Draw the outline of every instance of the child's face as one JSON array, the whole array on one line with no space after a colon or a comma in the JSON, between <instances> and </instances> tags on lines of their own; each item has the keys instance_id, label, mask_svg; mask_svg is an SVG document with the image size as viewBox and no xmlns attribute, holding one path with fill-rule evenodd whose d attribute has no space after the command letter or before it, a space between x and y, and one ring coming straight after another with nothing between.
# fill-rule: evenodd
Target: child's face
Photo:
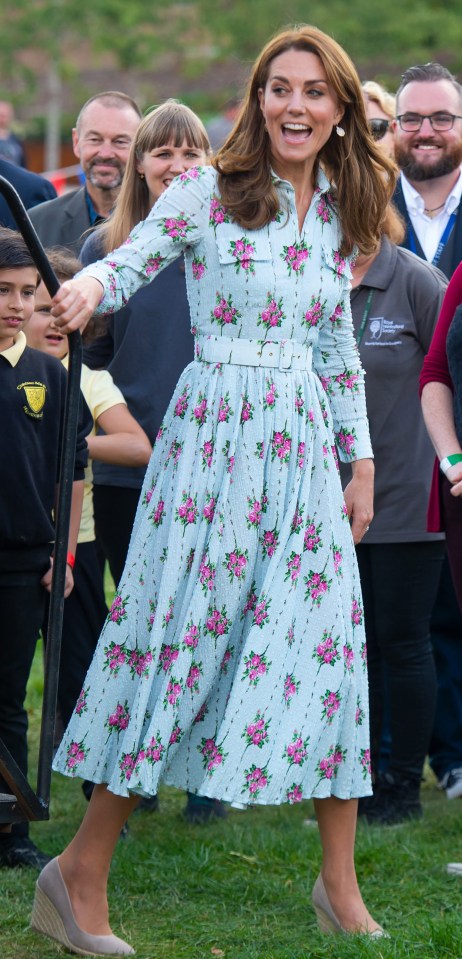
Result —
<instances>
[{"instance_id":1,"label":"child's face","mask_svg":"<svg viewBox=\"0 0 462 959\"><path fill-rule=\"evenodd\" d=\"M21 267L12 269L0 269L0 351L4 351L13 346L15 338L29 320L34 310L35 297L38 274L34 267Z\"/></svg>"},{"instance_id":2,"label":"child's face","mask_svg":"<svg viewBox=\"0 0 462 959\"><path fill-rule=\"evenodd\" d=\"M61 359L68 353L68 338L60 333L54 326L54 319L51 314L51 298L43 282L40 282L35 295L35 308L25 330L28 346L47 353Z\"/></svg>"}]
</instances>

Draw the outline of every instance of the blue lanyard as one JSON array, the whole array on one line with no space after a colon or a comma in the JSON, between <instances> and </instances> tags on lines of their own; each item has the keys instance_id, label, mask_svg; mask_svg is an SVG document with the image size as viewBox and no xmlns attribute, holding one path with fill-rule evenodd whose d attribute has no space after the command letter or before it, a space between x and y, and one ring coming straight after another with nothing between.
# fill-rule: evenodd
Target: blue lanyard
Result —
<instances>
[{"instance_id":1,"label":"blue lanyard","mask_svg":"<svg viewBox=\"0 0 462 959\"><path fill-rule=\"evenodd\" d=\"M456 219L458 210L455 210L450 216L444 231L441 237L435 254L432 260L432 265L436 267L438 265L446 244L452 232ZM417 255L416 235L412 224L410 221L409 240L410 250Z\"/></svg>"}]
</instances>

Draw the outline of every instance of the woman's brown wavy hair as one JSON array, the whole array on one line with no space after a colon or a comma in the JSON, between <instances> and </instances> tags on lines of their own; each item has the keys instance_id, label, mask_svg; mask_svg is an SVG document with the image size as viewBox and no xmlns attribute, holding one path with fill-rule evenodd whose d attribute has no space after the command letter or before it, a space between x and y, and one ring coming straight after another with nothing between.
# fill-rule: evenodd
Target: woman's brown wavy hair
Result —
<instances>
[{"instance_id":1,"label":"woman's brown wavy hair","mask_svg":"<svg viewBox=\"0 0 462 959\"><path fill-rule=\"evenodd\" d=\"M267 224L279 211L279 200L271 175L271 147L259 101L259 90L266 87L271 62L282 53L292 49L313 53L321 59L331 89L344 109L341 125L345 131L345 137L338 137L335 128L317 157L332 184L343 236L342 253L348 256L356 245L365 254L376 249L380 240L383 217L395 186L396 168L373 141L368 128L360 82L354 65L343 49L330 37L315 27L301 24L276 35L265 47L254 65L240 113L233 129L212 162L219 174L218 181L221 198L235 220L246 229L257 229Z\"/></svg>"}]
</instances>

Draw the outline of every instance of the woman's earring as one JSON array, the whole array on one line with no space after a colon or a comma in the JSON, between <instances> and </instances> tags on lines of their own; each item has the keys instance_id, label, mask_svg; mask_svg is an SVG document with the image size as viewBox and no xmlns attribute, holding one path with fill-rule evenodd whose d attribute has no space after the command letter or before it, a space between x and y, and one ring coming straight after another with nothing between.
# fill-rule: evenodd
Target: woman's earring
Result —
<instances>
[{"instance_id":1,"label":"woman's earring","mask_svg":"<svg viewBox=\"0 0 462 959\"><path fill-rule=\"evenodd\" d=\"M337 125L336 128L336 132L339 137L344 137L345 135L345 130L339 125Z\"/></svg>"},{"instance_id":2,"label":"woman's earring","mask_svg":"<svg viewBox=\"0 0 462 959\"><path fill-rule=\"evenodd\" d=\"M143 172L140 172L139 175L140 179L143 180L144 180L145 176Z\"/></svg>"}]
</instances>

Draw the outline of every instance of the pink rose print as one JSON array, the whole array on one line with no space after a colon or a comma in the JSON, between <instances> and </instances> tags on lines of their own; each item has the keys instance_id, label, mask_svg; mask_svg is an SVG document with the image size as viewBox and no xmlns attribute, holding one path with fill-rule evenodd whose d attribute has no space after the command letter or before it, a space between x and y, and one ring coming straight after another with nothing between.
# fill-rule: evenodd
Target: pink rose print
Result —
<instances>
[{"instance_id":1,"label":"pink rose print","mask_svg":"<svg viewBox=\"0 0 462 959\"><path fill-rule=\"evenodd\" d=\"M171 734L169 738L169 742L168 747L172 746L179 742L183 734L183 730L177 723L172 730Z\"/></svg>"},{"instance_id":2,"label":"pink rose print","mask_svg":"<svg viewBox=\"0 0 462 959\"><path fill-rule=\"evenodd\" d=\"M165 261L165 257L161 256L159 251L155 254L150 256L146 261L141 268L141 271L146 277L153 276L159 271L161 266Z\"/></svg>"},{"instance_id":3,"label":"pink rose print","mask_svg":"<svg viewBox=\"0 0 462 959\"><path fill-rule=\"evenodd\" d=\"M294 672L286 675L284 682L283 695L283 701L289 706L294 696L298 694L300 686L300 681L296 680Z\"/></svg>"},{"instance_id":4,"label":"pink rose print","mask_svg":"<svg viewBox=\"0 0 462 959\"><path fill-rule=\"evenodd\" d=\"M225 207L217 197L212 197L209 215L209 225L216 229L216 226L223 223L229 223L230 219Z\"/></svg>"},{"instance_id":5,"label":"pink rose print","mask_svg":"<svg viewBox=\"0 0 462 959\"><path fill-rule=\"evenodd\" d=\"M303 801L303 794L301 786L293 783L286 792L287 800L289 804L292 804Z\"/></svg>"},{"instance_id":6,"label":"pink rose print","mask_svg":"<svg viewBox=\"0 0 462 959\"><path fill-rule=\"evenodd\" d=\"M192 232L193 228L184 216L180 216L176 218L171 217L163 219L162 234L168 236L175 241L178 241L186 238L188 234Z\"/></svg>"},{"instance_id":7,"label":"pink rose print","mask_svg":"<svg viewBox=\"0 0 462 959\"><path fill-rule=\"evenodd\" d=\"M308 247L303 241L300 243L295 242L289 246L284 246L281 256L285 263L286 263L289 274L293 272L303 275L306 262L310 256L311 252L311 247Z\"/></svg>"},{"instance_id":8,"label":"pink rose print","mask_svg":"<svg viewBox=\"0 0 462 959\"><path fill-rule=\"evenodd\" d=\"M165 750L162 744L159 730L158 730L155 737L151 737L148 745L145 751L145 760L152 765L162 761L163 755Z\"/></svg>"},{"instance_id":9,"label":"pink rose print","mask_svg":"<svg viewBox=\"0 0 462 959\"><path fill-rule=\"evenodd\" d=\"M258 597L256 591L256 585L255 581L253 581L248 594L243 610L242 619L247 612L253 612L255 609Z\"/></svg>"},{"instance_id":10,"label":"pink rose print","mask_svg":"<svg viewBox=\"0 0 462 959\"><path fill-rule=\"evenodd\" d=\"M196 181L203 177L204 173L203 169L199 167L193 167L180 174L178 178L182 185L183 186L191 180Z\"/></svg>"},{"instance_id":11,"label":"pink rose print","mask_svg":"<svg viewBox=\"0 0 462 959\"><path fill-rule=\"evenodd\" d=\"M214 518L216 503L216 501L214 497L208 494L207 494L205 503L203 508L202 515L208 524L211 524Z\"/></svg>"},{"instance_id":12,"label":"pink rose print","mask_svg":"<svg viewBox=\"0 0 462 959\"><path fill-rule=\"evenodd\" d=\"M108 646L104 648L105 658L105 663L103 667L103 671L108 668L111 674L115 676L119 673L121 666L125 664L127 657L124 646L111 642Z\"/></svg>"},{"instance_id":13,"label":"pink rose print","mask_svg":"<svg viewBox=\"0 0 462 959\"><path fill-rule=\"evenodd\" d=\"M271 604L271 599L266 600L262 594L262 599L258 602L256 604L254 611L253 621L253 625L257 625L260 629L269 621L269 617L268 610Z\"/></svg>"},{"instance_id":14,"label":"pink rose print","mask_svg":"<svg viewBox=\"0 0 462 959\"><path fill-rule=\"evenodd\" d=\"M204 632L207 633L217 639L219 636L227 635L231 622L227 617L226 612L226 606L222 606L221 611L213 607L209 607L204 628Z\"/></svg>"},{"instance_id":15,"label":"pink rose print","mask_svg":"<svg viewBox=\"0 0 462 959\"><path fill-rule=\"evenodd\" d=\"M186 631L183 637L182 644L182 649L189 649L194 650L197 646L199 641L200 635L200 624L196 625L191 621L187 624Z\"/></svg>"},{"instance_id":16,"label":"pink rose print","mask_svg":"<svg viewBox=\"0 0 462 959\"><path fill-rule=\"evenodd\" d=\"M143 505L147 507L150 503L153 494L155 489L155 485L150 489L146 490L143 497Z\"/></svg>"},{"instance_id":17,"label":"pink rose print","mask_svg":"<svg viewBox=\"0 0 462 959\"><path fill-rule=\"evenodd\" d=\"M316 218L320 221L322 225L327 224L331 224L333 217L333 211L328 204L328 203L324 194L320 199L316 205Z\"/></svg>"},{"instance_id":18,"label":"pink rose print","mask_svg":"<svg viewBox=\"0 0 462 959\"><path fill-rule=\"evenodd\" d=\"M297 464L300 469L302 469L304 465L305 451L305 442L300 441L298 445L297 454Z\"/></svg>"},{"instance_id":19,"label":"pink rose print","mask_svg":"<svg viewBox=\"0 0 462 959\"><path fill-rule=\"evenodd\" d=\"M341 256L340 250L332 250L332 255L335 266L334 268L336 275L340 278L342 277L345 271L346 264L346 260Z\"/></svg>"},{"instance_id":20,"label":"pink rose print","mask_svg":"<svg viewBox=\"0 0 462 959\"><path fill-rule=\"evenodd\" d=\"M207 419L208 415L207 400L205 396L200 391L198 398L197 405L194 407L190 417L190 422L195 421L198 427L199 428L204 425Z\"/></svg>"},{"instance_id":21,"label":"pink rose print","mask_svg":"<svg viewBox=\"0 0 462 959\"><path fill-rule=\"evenodd\" d=\"M344 305L343 301L337 304L333 312L329 318L329 322L331 323L333 328L339 328L342 323L344 312Z\"/></svg>"},{"instance_id":22,"label":"pink rose print","mask_svg":"<svg viewBox=\"0 0 462 959\"><path fill-rule=\"evenodd\" d=\"M332 378L320 375L319 378L323 389L327 396L333 396L334 394L333 386L332 382Z\"/></svg>"},{"instance_id":23,"label":"pink rose print","mask_svg":"<svg viewBox=\"0 0 462 959\"><path fill-rule=\"evenodd\" d=\"M256 798L270 783L272 776L268 774L265 770L253 764L249 770L245 770L245 783L240 793L245 793L247 790L251 797Z\"/></svg>"},{"instance_id":24,"label":"pink rose print","mask_svg":"<svg viewBox=\"0 0 462 959\"><path fill-rule=\"evenodd\" d=\"M338 374L335 378L335 381L339 387L341 394L344 395L348 392L357 393L359 389L358 385L359 375L350 370L345 370L342 374Z\"/></svg>"},{"instance_id":25,"label":"pink rose print","mask_svg":"<svg viewBox=\"0 0 462 959\"><path fill-rule=\"evenodd\" d=\"M355 443L357 439L356 432L354 428L349 431L342 427L336 434L336 441L339 447L346 456L354 458L355 454Z\"/></svg>"},{"instance_id":26,"label":"pink rose print","mask_svg":"<svg viewBox=\"0 0 462 959\"><path fill-rule=\"evenodd\" d=\"M317 553L319 548L322 547L322 542L321 538L322 522L317 527L311 517L307 517L304 538L304 550L309 551L315 554Z\"/></svg>"},{"instance_id":27,"label":"pink rose print","mask_svg":"<svg viewBox=\"0 0 462 959\"><path fill-rule=\"evenodd\" d=\"M204 721L209 711L205 701L200 708L193 721L194 725Z\"/></svg>"},{"instance_id":28,"label":"pink rose print","mask_svg":"<svg viewBox=\"0 0 462 959\"><path fill-rule=\"evenodd\" d=\"M233 472L235 460L235 456L229 454L230 446L230 441L226 440L225 444L222 450L223 455L228 459L227 471L230 475Z\"/></svg>"},{"instance_id":29,"label":"pink rose print","mask_svg":"<svg viewBox=\"0 0 462 959\"><path fill-rule=\"evenodd\" d=\"M220 667L221 671L226 675L228 672L229 665L234 655L235 646L227 647L227 648L224 654Z\"/></svg>"},{"instance_id":30,"label":"pink rose print","mask_svg":"<svg viewBox=\"0 0 462 959\"><path fill-rule=\"evenodd\" d=\"M202 662L198 663L194 661L192 663L186 679L186 687L193 693L199 693L199 682L200 678L203 674L202 666Z\"/></svg>"},{"instance_id":31,"label":"pink rose print","mask_svg":"<svg viewBox=\"0 0 462 959\"><path fill-rule=\"evenodd\" d=\"M175 644L169 645L163 644L160 651L157 669L157 673L163 672L169 672L179 656L179 645Z\"/></svg>"},{"instance_id":32,"label":"pink rose print","mask_svg":"<svg viewBox=\"0 0 462 959\"><path fill-rule=\"evenodd\" d=\"M120 782L126 781L129 782L135 770L138 756L134 753L123 753L121 759L119 760L120 778Z\"/></svg>"},{"instance_id":33,"label":"pink rose print","mask_svg":"<svg viewBox=\"0 0 462 959\"><path fill-rule=\"evenodd\" d=\"M216 564L211 563L207 553L205 553L201 561L199 569L199 579L201 584L202 590L205 595L214 588L216 572Z\"/></svg>"},{"instance_id":34,"label":"pink rose print","mask_svg":"<svg viewBox=\"0 0 462 959\"><path fill-rule=\"evenodd\" d=\"M240 738L244 738L247 746L256 746L261 749L268 739L268 729L271 722L270 718L266 723L263 714L259 711L258 711L253 721L246 726Z\"/></svg>"},{"instance_id":35,"label":"pink rose print","mask_svg":"<svg viewBox=\"0 0 462 959\"><path fill-rule=\"evenodd\" d=\"M316 769L319 775L319 781L335 779L339 768L345 761L347 753L346 749L342 750L339 744L330 748L326 756L318 761Z\"/></svg>"},{"instance_id":36,"label":"pink rose print","mask_svg":"<svg viewBox=\"0 0 462 959\"><path fill-rule=\"evenodd\" d=\"M249 241L248 237L244 236L236 241L230 241L229 251L235 260L235 264L236 274L239 274L241 269L247 274L255 274L255 270L252 258L252 256L255 252L255 246Z\"/></svg>"},{"instance_id":37,"label":"pink rose print","mask_svg":"<svg viewBox=\"0 0 462 959\"><path fill-rule=\"evenodd\" d=\"M211 438L208 440L204 441L204 443L200 450L201 455L202 459L202 468L203 472L206 468L211 468L213 458L214 446L213 439Z\"/></svg>"},{"instance_id":38,"label":"pink rose print","mask_svg":"<svg viewBox=\"0 0 462 959\"><path fill-rule=\"evenodd\" d=\"M230 582L232 582L236 579L244 579L246 574L246 569L248 561L248 550L241 551L237 548L229 553L225 553L225 560L222 565L228 572Z\"/></svg>"},{"instance_id":39,"label":"pink rose print","mask_svg":"<svg viewBox=\"0 0 462 959\"><path fill-rule=\"evenodd\" d=\"M167 611L163 616L162 621L162 625L164 629L168 626L169 622L173 619L174 615L174 601L172 597L169 597L169 603Z\"/></svg>"},{"instance_id":40,"label":"pink rose print","mask_svg":"<svg viewBox=\"0 0 462 959\"><path fill-rule=\"evenodd\" d=\"M274 431L273 434L271 446L271 460L274 461L276 457L282 462L287 464L289 461L292 442L290 435L285 428L281 431Z\"/></svg>"},{"instance_id":41,"label":"pink rose print","mask_svg":"<svg viewBox=\"0 0 462 959\"><path fill-rule=\"evenodd\" d=\"M129 599L128 595L124 598L118 593L116 593L113 600L111 607L108 614L108 619L118 625L127 618L126 605Z\"/></svg>"},{"instance_id":42,"label":"pink rose print","mask_svg":"<svg viewBox=\"0 0 462 959\"><path fill-rule=\"evenodd\" d=\"M275 407L276 400L279 395L274 382L267 379L266 382L266 393L263 398L263 406L265 410L272 409Z\"/></svg>"},{"instance_id":43,"label":"pink rose print","mask_svg":"<svg viewBox=\"0 0 462 959\"><path fill-rule=\"evenodd\" d=\"M241 678L241 681L248 680L253 687L256 687L262 676L266 675L271 665L271 660L269 663L265 652L260 654L252 651L244 660L245 669Z\"/></svg>"},{"instance_id":44,"label":"pink rose print","mask_svg":"<svg viewBox=\"0 0 462 959\"><path fill-rule=\"evenodd\" d=\"M279 531L276 526L272 529L263 531L261 538L262 552L264 558L271 557L274 555L279 542Z\"/></svg>"},{"instance_id":45,"label":"pink rose print","mask_svg":"<svg viewBox=\"0 0 462 959\"><path fill-rule=\"evenodd\" d=\"M247 395L245 393L242 397L242 406L240 420L241 425L243 425L247 422L253 419L253 407L249 400Z\"/></svg>"},{"instance_id":46,"label":"pink rose print","mask_svg":"<svg viewBox=\"0 0 462 959\"><path fill-rule=\"evenodd\" d=\"M371 757L369 749L360 749L360 764L362 768L362 774L365 781L370 777L371 773Z\"/></svg>"},{"instance_id":47,"label":"pink rose print","mask_svg":"<svg viewBox=\"0 0 462 959\"><path fill-rule=\"evenodd\" d=\"M300 574L301 566L301 554L297 554L293 550L290 555L289 559L286 560L286 565L287 569L284 577L284 581L288 581L289 577L292 583L296 583Z\"/></svg>"},{"instance_id":48,"label":"pink rose print","mask_svg":"<svg viewBox=\"0 0 462 959\"><path fill-rule=\"evenodd\" d=\"M164 518L166 514L164 508L165 503L161 498L157 504L156 508L150 515L153 525L157 528L161 525Z\"/></svg>"},{"instance_id":49,"label":"pink rose print","mask_svg":"<svg viewBox=\"0 0 462 959\"><path fill-rule=\"evenodd\" d=\"M308 576L304 577L304 581L307 587L305 594L305 602L310 598L315 606L319 607L325 595L329 592L332 581L330 578L328 581L324 573L317 573L310 569Z\"/></svg>"},{"instance_id":50,"label":"pink rose print","mask_svg":"<svg viewBox=\"0 0 462 959\"><path fill-rule=\"evenodd\" d=\"M345 643L343 647L343 653L345 669L349 672L352 672L354 668L354 652L352 647L350 643Z\"/></svg>"},{"instance_id":51,"label":"pink rose print","mask_svg":"<svg viewBox=\"0 0 462 959\"><path fill-rule=\"evenodd\" d=\"M282 757L288 761L289 767L293 765L302 766L307 758L308 752L309 736L304 740L301 738L297 731L294 731L292 741L288 744L285 747Z\"/></svg>"},{"instance_id":52,"label":"pink rose print","mask_svg":"<svg viewBox=\"0 0 462 959\"><path fill-rule=\"evenodd\" d=\"M84 748L84 740L80 741L82 742L72 741L67 750L65 766L68 771L74 773L76 772L77 768L85 759L88 753L88 748Z\"/></svg>"},{"instance_id":53,"label":"pink rose print","mask_svg":"<svg viewBox=\"0 0 462 959\"><path fill-rule=\"evenodd\" d=\"M195 555L195 551L194 548L191 548L187 556L186 561L186 571L188 575L191 571L193 564Z\"/></svg>"},{"instance_id":54,"label":"pink rose print","mask_svg":"<svg viewBox=\"0 0 462 959\"><path fill-rule=\"evenodd\" d=\"M305 313L303 319L304 324L309 328L318 326L322 320L327 300L320 301L319 297L312 295L310 302L309 307Z\"/></svg>"},{"instance_id":55,"label":"pink rose print","mask_svg":"<svg viewBox=\"0 0 462 959\"><path fill-rule=\"evenodd\" d=\"M188 385L179 397L175 405L174 411L174 415L180 418L180 419L184 419L185 414L189 404L189 397L190 389Z\"/></svg>"},{"instance_id":56,"label":"pink rose print","mask_svg":"<svg viewBox=\"0 0 462 959\"><path fill-rule=\"evenodd\" d=\"M295 404L295 409L297 413L301 416L303 415L304 407L304 399L302 395L302 387L298 386L296 391Z\"/></svg>"},{"instance_id":57,"label":"pink rose print","mask_svg":"<svg viewBox=\"0 0 462 959\"><path fill-rule=\"evenodd\" d=\"M168 684L163 701L163 707L165 711L170 706L176 708L179 704L179 699L183 692L183 688L181 682L173 676L172 676Z\"/></svg>"},{"instance_id":58,"label":"pink rose print","mask_svg":"<svg viewBox=\"0 0 462 959\"><path fill-rule=\"evenodd\" d=\"M354 628L359 625L362 625L363 621L363 610L360 605L359 601L353 598L351 610L351 616L353 627Z\"/></svg>"},{"instance_id":59,"label":"pink rose print","mask_svg":"<svg viewBox=\"0 0 462 959\"><path fill-rule=\"evenodd\" d=\"M334 666L340 658L339 647L340 638L338 635L334 640L331 634L325 629L323 633L321 641L316 647L311 657L319 663L319 669L324 665L330 665Z\"/></svg>"},{"instance_id":60,"label":"pink rose print","mask_svg":"<svg viewBox=\"0 0 462 959\"><path fill-rule=\"evenodd\" d=\"M145 653L139 653L137 649L136 649L131 652L128 660L128 664L132 678L136 676L142 678L147 678L149 674L151 664L153 659L152 654L149 650Z\"/></svg>"},{"instance_id":61,"label":"pink rose print","mask_svg":"<svg viewBox=\"0 0 462 959\"><path fill-rule=\"evenodd\" d=\"M230 405L229 393L226 393L225 396L220 398L218 417L218 422L223 422L228 423L231 416L233 415L233 411Z\"/></svg>"},{"instance_id":62,"label":"pink rose print","mask_svg":"<svg viewBox=\"0 0 462 959\"><path fill-rule=\"evenodd\" d=\"M327 689L325 692L320 698L323 708L321 715L322 719L326 720L327 724L330 725L335 717L335 713L339 710L341 701L338 693Z\"/></svg>"},{"instance_id":63,"label":"pink rose print","mask_svg":"<svg viewBox=\"0 0 462 959\"><path fill-rule=\"evenodd\" d=\"M87 698L89 690L89 687L82 689L79 695L78 700L75 707L75 713L79 716L88 710L87 703Z\"/></svg>"},{"instance_id":64,"label":"pink rose print","mask_svg":"<svg viewBox=\"0 0 462 959\"><path fill-rule=\"evenodd\" d=\"M195 256L192 262L192 272L194 280L200 281L205 274L206 270L206 261L205 257L200 258Z\"/></svg>"},{"instance_id":65,"label":"pink rose print","mask_svg":"<svg viewBox=\"0 0 462 959\"><path fill-rule=\"evenodd\" d=\"M221 293L217 291L216 296L216 305L210 315L211 321L217 323L222 329L227 326L237 324L237 320L241 318L241 313L233 306L232 297L230 293L227 298Z\"/></svg>"},{"instance_id":66,"label":"pink rose print","mask_svg":"<svg viewBox=\"0 0 462 959\"><path fill-rule=\"evenodd\" d=\"M254 455L261 460L264 459L264 441L257 441L255 450Z\"/></svg>"},{"instance_id":67,"label":"pink rose print","mask_svg":"<svg viewBox=\"0 0 462 959\"><path fill-rule=\"evenodd\" d=\"M345 503L343 503L341 509L341 515L343 520L345 521L349 521L348 509L347 508Z\"/></svg>"},{"instance_id":68,"label":"pink rose print","mask_svg":"<svg viewBox=\"0 0 462 959\"><path fill-rule=\"evenodd\" d=\"M266 512L266 504L259 500L253 500L249 497L246 498L249 506L249 511L246 516L247 528L257 528L261 525L262 514Z\"/></svg>"},{"instance_id":69,"label":"pink rose print","mask_svg":"<svg viewBox=\"0 0 462 959\"><path fill-rule=\"evenodd\" d=\"M297 507L292 520L291 527L291 532L298 534L303 524L304 505L300 506L302 507Z\"/></svg>"},{"instance_id":70,"label":"pink rose print","mask_svg":"<svg viewBox=\"0 0 462 959\"><path fill-rule=\"evenodd\" d=\"M179 520L184 529L189 525L193 525L196 523L198 512L197 505L197 495L193 498L187 492L183 491L182 497L182 501L179 507L177 507L175 521Z\"/></svg>"},{"instance_id":71,"label":"pink rose print","mask_svg":"<svg viewBox=\"0 0 462 959\"><path fill-rule=\"evenodd\" d=\"M360 652L360 657L362 662L363 670L367 672L367 644L365 639L361 645Z\"/></svg>"},{"instance_id":72,"label":"pink rose print","mask_svg":"<svg viewBox=\"0 0 462 959\"><path fill-rule=\"evenodd\" d=\"M267 297L267 302L265 308L259 313L258 318L257 325L263 325L267 331L280 327L285 316L282 308L283 302L281 297L277 302L269 291Z\"/></svg>"},{"instance_id":73,"label":"pink rose print","mask_svg":"<svg viewBox=\"0 0 462 959\"><path fill-rule=\"evenodd\" d=\"M217 767L223 764L228 755L228 754L224 752L222 744L217 745L215 738L202 738L200 744L197 748L202 757L203 766L208 776L211 777Z\"/></svg>"},{"instance_id":74,"label":"pink rose print","mask_svg":"<svg viewBox=\"0 0 462 959\"><path fill-rule=\"evenodd\" d=\"M334 543L332 545L332 551L334 566L334 571L337 576L342 577L343 573L342 571L343 555L341 548Z\"/></svg>"},{"instance_id":75,"label":"pink rose print","mask_svg":"<svg viewBox=\"0 0 462 959\"><path fill-rule=\"evenodd\" d=\"M114 731L119 733L127 729L130 720L130 716L127 699L124 704L118 703L114 712L108 716L105 722L105 727L109 729L109 734Z\"/></svg>"},{"instance_id":76,"label":"pink rose print","mask_svg":"<svg viewBox=\"0 0 462 959\"><path fill-rule=\"evenodd\" d=\"M179 441L175 440L172 443L166 460L165 467L167 467L169 460L172 459L173 461L173 466L174 470L176 470L179 460L183 450L183 443Z\"/></svg>"}]
</instances>

